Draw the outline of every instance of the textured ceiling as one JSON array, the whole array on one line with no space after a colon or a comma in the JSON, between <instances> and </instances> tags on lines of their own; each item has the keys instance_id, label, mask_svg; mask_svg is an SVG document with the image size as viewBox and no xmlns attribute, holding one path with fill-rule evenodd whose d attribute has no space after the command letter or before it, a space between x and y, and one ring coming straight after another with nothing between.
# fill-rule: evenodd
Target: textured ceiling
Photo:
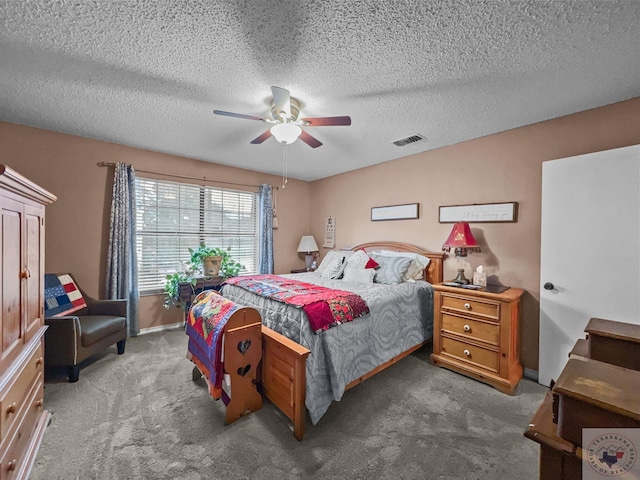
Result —
<instances>
[{"instance_id":1,"label":"textured ceiling","mask_svg":"<svg viewBox=\"0 0 640 480\"><path fill-rule=\"evenodd\" d=\"M289 177L312 180L568 114L640 96L640 3L636 0L466 0L435 1L417 0L279 0L192 0L124 1L82 0L0 0L0 120L275 174L282 172L282 147L272 138L257 146L248 143L267 129L265 123L212 115L213 108L263 117L269 115L272 85L287 88L301 103L304 117L351 115L352 126L306 127L324 145L314 150L299 140L287 148ZM400 148L391 142L420 133L426 139Z\"/></svg>"}]
</instances>

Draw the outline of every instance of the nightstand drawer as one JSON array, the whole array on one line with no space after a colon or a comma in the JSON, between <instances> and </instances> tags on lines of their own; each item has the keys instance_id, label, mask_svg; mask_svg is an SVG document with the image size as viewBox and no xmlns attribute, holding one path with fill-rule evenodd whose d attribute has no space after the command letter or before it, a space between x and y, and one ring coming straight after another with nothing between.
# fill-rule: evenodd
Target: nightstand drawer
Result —
<instances>
[{"instance_id":1,"label":"nightstand drawer","mask_svg":"<svg viewBox=\"0 0 640 480\"><path fill-rule=\"evenodd\" d=\"M442 353L479 366L485 368L494 372L498 372L499 368L499 352L488 350L446 337L442 337Z\"/></svg>"},{"instance_id":2,"label":"nightstand drawer","mask_svg":"<svg viewBox=\"0 0 640 480\"><path fill-rule=\"evenodd\" d=\"M499 303L493 302L488 302L467 298L461 298L442 294L442 308L462 312L480 315L497 320L499 319Z\"/></svg>"},{"instance_id":3,"label":"nightstand drawer","mask_svg":"<svg viewBox=\"0 0 640 480\"><path fill-rule=\"evenodd\" d=\"M499 345L499 325L497 324L473 320L473 319L442 313L442 330L464 336L470 338L487 342L493 345Z\"/></svg>"}]
</instances>

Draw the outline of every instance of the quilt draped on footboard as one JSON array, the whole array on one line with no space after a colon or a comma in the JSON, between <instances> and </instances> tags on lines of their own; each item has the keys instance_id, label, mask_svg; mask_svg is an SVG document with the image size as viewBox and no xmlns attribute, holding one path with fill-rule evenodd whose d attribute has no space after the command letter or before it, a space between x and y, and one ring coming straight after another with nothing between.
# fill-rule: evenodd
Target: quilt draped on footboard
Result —
<instances>
[{"instance_id":1,"label":"quilt draped on footboard","mask_svg":"<svg viewBox=\"0 0 640 480\"><path fill-rule=\"evenodd\" d=\"M186 333L189 337L187 357L195 363L208 380L210 395L216 400L221 398L222 392L223 367L222 356L222 343L224 328L228 320L240 306L211 290L205 290L196 296L191 305L186 326ZM223 398L224 402L228 404L228 398Z\"/></svg>"}]
</instances>

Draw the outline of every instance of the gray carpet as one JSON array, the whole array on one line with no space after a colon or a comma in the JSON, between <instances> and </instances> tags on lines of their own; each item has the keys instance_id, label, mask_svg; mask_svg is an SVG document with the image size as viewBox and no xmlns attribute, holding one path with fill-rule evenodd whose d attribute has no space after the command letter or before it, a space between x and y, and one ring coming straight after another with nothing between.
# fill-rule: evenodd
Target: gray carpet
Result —
<instances>
[{"instance_id":1,"label":"gray carpet","mask_svg":"<svg viewBox=\"0 0 640 480\"><path fill-rule=\"evenodd\" d=\"M463 479L538 479L539 446L522 435L543 398L547 388L523 379L514 396L505 395L491 387L427 363L431 347L424 348L347 392L340 402L335 402L316 427L308 423L304 441L294 440L288 420L267 401L261 410L246 416L230 425L224 426L224 405L209 398L204 381L191 381L192 364L185 358L187 338L181 328L128 339L124 356L115 354L115 346L80 371L80 381L70 385L60 372L47 372L45 387L45 407L52 412L52 421L47 429L30 478L34 480L139 479L400 479L456 480Z\"/></svg>"}]
</instances>

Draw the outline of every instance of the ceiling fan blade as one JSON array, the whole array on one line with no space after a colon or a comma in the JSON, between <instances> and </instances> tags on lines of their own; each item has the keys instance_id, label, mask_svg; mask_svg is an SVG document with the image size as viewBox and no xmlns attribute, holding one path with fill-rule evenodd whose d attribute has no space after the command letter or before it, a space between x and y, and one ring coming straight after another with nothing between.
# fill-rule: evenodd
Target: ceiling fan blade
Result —
<instances>
[{"instance_id":1,"label":"ceiling fan blade","mask_svg":"<svg viewBox=\"0 0 640 480\"><path fill-rule=\"evenodd\" d=\"M290 92L282 87L272 86L272 92L274 103L276 107L277 112L284 112L286 117L291 117L290 96Z\"/></svg>"},{"instance_id":2,"label":"ceiling fan blade","mask_svg":"<svg viewBox=\"0 0 640 480\"><path fill-rule=\"evenodd\" d=\"M272 136L270 129L269 129L259 136L250 142L252 144L260 144Z\"/></svg>"},{"instance_id":3,"label":"ceiling fan blade","mask_svg":"<svg viewBox=\"0 0 640 480\"><path fill-rule=\"evenodd\" d=\"M299 137L302 141L306 143L313 148L316 148L322 145L323 145L320 141L303 130Z\"/></svg>"},{"instance_id":4,"label":"ceiling fan blade","mask_svg":"<svg viewBox=\"0 0 640 480\"><path fill-rule=\"evenodd\" d=\"M334 117L326 117L310 118L306 118L300 119L308 126L337 126L344 125L346 126L351 125L351 118L348 116L338 116Z\"/></svg>"},{"instance_id":5,"label":"ceiling fan blade","mask_svg":"<svg viewBox=\"0 0 640 480\"><path fill-rule=\"evenodd\" d=\"M266 120L260 117L255 116L236 113L223 111L219 110L214 110L213 113L217 115L229 116L232 117L244 119L263 121L267 121Z\"/></svg>"}]
</instances>

